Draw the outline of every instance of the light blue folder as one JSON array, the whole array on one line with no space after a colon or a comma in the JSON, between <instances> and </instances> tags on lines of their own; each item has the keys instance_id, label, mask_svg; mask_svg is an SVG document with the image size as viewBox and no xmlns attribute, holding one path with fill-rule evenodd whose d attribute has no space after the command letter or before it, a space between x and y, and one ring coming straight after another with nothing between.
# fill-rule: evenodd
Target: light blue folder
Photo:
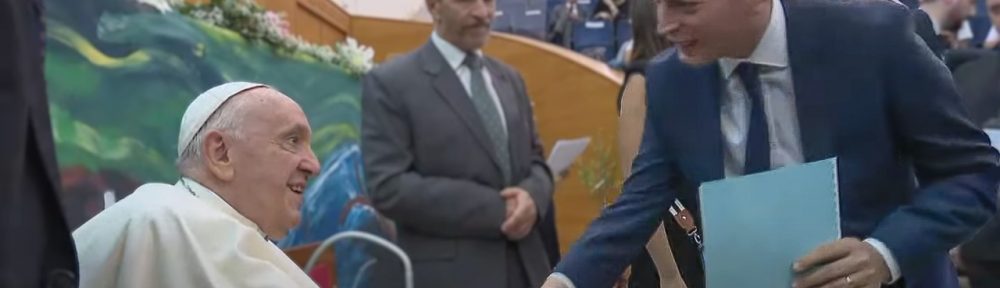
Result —
<instances>
[{"instance_id":1,"label":"light blue folder","mask_svg":"<svg viewBox=\"0 0 1000 288\"><path fill-rule=\"evenodd\" d=\"M794 277L792 263L821 245L840 238L839 202L836 171L836 158L740 177L705 183L700 187L700 191L706 282L707 288L733 288L742 287L765 288L779 288L790 287Z\"/></svg>"}]
</instances>

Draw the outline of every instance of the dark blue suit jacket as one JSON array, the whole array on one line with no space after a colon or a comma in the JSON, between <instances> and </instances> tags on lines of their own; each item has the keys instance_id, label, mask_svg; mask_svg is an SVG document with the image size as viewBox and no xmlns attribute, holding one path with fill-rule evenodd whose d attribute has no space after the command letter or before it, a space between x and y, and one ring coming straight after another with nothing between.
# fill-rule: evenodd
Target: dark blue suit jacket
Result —
<instances>
[{"instance_id":1,"label":"dark blue suit jacket","mask_svg":"<svg viewBox=\"0 0 1000 288\"><path fill-rule=\"evenodd\" d=\"M998 155L983 132L967 119L948 70L914 34L913 23L905 7L881 0L865 1L785 0L788 48L804 155L807 162L837 157L843 237L873 237L885 243L897 260L907 287L957 288L955 273L946 252L965 240L992 215L996 205ZM697 188L701 183L723 178L723 142L721 137L719 99L722 80L717 63L696 67L683 64L671 53L647 69L648 114L641 147L622 195L596 219L555 270L571 278L577 287L610 287L630 260L641 251L670 203L678 196L685 203L698 203Z\"/></svg>"}]
</instances>

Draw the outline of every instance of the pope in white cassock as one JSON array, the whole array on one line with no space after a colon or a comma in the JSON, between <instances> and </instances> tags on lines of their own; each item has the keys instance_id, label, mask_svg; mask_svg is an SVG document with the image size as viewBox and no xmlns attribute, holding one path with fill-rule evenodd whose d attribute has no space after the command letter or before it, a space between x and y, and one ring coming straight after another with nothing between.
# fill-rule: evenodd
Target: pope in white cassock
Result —
<instances>
[{"instance_id":1,"label":"pope in white cassock","mask_svg":"<svg viewBox=\"0 0 1000 288\"><path fill-rule=\"evenodd\" d=\"M80 258L80 287L316 287L315 283L277 247L268 239L281 239L299 222L302 193L309 177L315 175L321 167L310 146L311 129L302 109L290 98L264 85L236 81L215 87L198 96L188 107L181 121L177 164L182 178L174 185L154 183L141 186L134 193L92 218L73 233Z\"/></svg>"}]
</instances>

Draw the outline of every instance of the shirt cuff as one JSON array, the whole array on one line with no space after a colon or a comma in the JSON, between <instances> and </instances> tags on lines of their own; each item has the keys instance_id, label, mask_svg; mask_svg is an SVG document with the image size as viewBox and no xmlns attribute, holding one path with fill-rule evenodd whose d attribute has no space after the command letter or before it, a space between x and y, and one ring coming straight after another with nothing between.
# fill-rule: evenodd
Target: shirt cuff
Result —
<instances>
[{"instance_id":1,"label":"shirt cuff","mask_svg":"<svg viewBox=\"0 0 1000 288\"><path fill-rule=\"evenodd\" d=\"M888 282L883 283L886 284L892 284L896 282L901 276L901 272L898 264L892 254L892 253L884 243L877 239L873 238L868 238L863 241L865 242L873 247L883 258L890 271L891 277Z\"/></svg>"},{"instance_id":2,"label":"shirt cuff","mask_svg":"<svg viewBox=\"0 0 1000 288\"><path fill-rule=\"evenodd\" d=\"M548 276L548 279L562 283L564 288L576 288L573 283L568 277L563 274L558 272L554 272Z\"/></svg>"}]
</instances>

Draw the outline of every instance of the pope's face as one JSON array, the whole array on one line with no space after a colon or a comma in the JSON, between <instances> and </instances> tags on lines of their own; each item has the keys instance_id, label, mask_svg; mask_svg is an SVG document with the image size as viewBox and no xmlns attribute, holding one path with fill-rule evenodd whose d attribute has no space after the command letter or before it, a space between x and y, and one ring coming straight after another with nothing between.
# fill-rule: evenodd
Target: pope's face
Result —
<instances>
[{"instance_id":1,"label":"pope's face","mask_svg":"<svg viewBox=\"0 0 1000 288\"><path fill-rule=\"evenodd\" d=\"M269 236L275 239L284 238L289 230L300 222L300 208L308 178L317 174L320 168L318 161L310 145L311 131L308 121L301 108L291 99L275 90L269 89L255 89L240 97L251 96L242 100L249 101L238 138L236 136L229 153L233 166L232 190L236 199L231 202L235 209L255 223Z\"/></svg>"}]
</instances>

